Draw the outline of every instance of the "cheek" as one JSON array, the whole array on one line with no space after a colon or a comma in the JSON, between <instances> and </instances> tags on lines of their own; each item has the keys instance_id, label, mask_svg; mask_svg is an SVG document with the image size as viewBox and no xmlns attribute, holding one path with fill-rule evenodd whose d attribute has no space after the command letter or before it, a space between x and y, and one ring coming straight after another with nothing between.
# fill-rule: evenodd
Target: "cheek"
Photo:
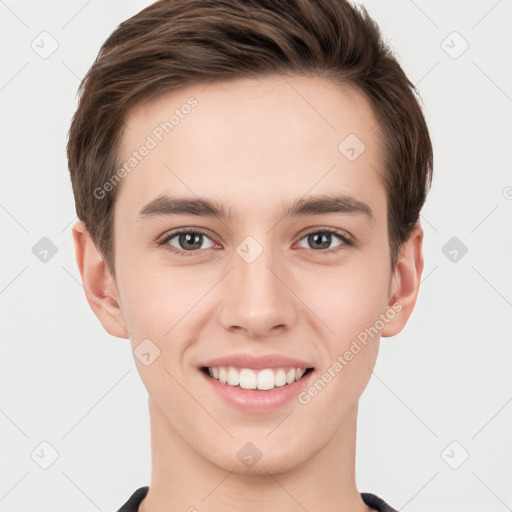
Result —
<instances>
[{"instance_id":1,"label":"cheek","mask_svg":"<svg viewBox=\"0 0 512 512\"><path fill-rule=\"evenodd\" d=\"M135 259L131 262L127 260L120 277L123 283L121 294L123 313L130 332L135 336L154 337L167 341L180 326L189 322L190 315L199 299L208 292L210 281L199 271L192 272L188 269L173 268L148 264L140 265Z\"/></svg>"},{"instance_id":2,"label":"cheek","mask_svg":"<svg viewBox=\"0 0 512 512\"><path fill-rule=\"evenodd\" d=\"M386 305L388 273L382 264L372 268L363 265L358 269L351 267L350 271L340 270L330 275L328 292L320 293L317 288L315 304L311 309L320 312L323 327L322 345L317 347L323 351L322 365L311 385L299 399L300 404L307 406L308 414L305 421L311 423L311 428L319 416L326 418L325 428L335 432L343 418L356 403L367 385L377 358L379 343L379 333L375 329L375 324ZM326 410L330 411L329 416L324 415Z\"/></svg>"},{"instance_id":3,"label":"cheek","mask_svg":"<svg viewBox=\"0 0 512 512\"><path fill-rule=\"evenodd\" d=\"M342 268L330 272L327 286L322 289L317 288L315 292L308 292L310 298L315 296L313 311L317 311L324 322L329 328L330 335L328 339L334 340L336 346L344 345L366 328L374 325L380 314L386 308L389 277L387 269L382 265L361 265Z\"/></svg>"},{"instance_id":4,"label":"cheek","mask_svg":"<svg viewBox=\"0 0 512 512\"><path fill-rule=\"evenodd\" d=\"M149 394L163 410L167 407L176 407L179 403L185 408L189 397L178 383L187 379L182 370L183 357L194 336L193 331L198 321L197 317L201 304L197 301L208 292L207 280L191 279L191 273L152 265L130 264L127 260L123 274L123 286L121 294L123 312L130 335L131 344L139 374ZM144 353L149 353L149 358L144 359Z\"/></svg>"}]
</instances>

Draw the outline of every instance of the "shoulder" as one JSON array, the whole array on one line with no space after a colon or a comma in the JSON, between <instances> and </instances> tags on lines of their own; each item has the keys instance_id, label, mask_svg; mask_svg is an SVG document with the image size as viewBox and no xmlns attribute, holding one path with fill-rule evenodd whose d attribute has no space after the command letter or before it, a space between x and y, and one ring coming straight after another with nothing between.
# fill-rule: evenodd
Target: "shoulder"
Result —
<instances>
[{"instance_id":1,"label":"shoulder","mask_svg":"<svg viewBox=\"0 0 512 512\"><path fill-rule=\"evenodd\" d=\"M137 512L139 506L141 502L146 496L150 486L145 486L137 489L130 497L121 507L117 512Z\"/></svg>"},{"instance_id":2,"label":"shoulder","mask_svg":"<svg viewBox=\"0 0 512 512\"><path fill-rule=\"evenodd\" d=\"M365 504L379 512L397 512L397 510L393 508L387 503L383 499L376 495L371 493L364 492L360 494Z\"/></svg>"}]
</instances>

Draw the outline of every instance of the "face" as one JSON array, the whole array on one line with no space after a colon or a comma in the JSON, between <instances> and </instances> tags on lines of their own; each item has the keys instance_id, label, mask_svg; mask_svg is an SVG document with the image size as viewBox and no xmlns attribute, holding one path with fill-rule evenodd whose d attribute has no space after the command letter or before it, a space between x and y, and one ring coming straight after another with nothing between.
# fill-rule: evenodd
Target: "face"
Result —
<instances>
[{"instance_id":1,"label":"face","mask_svg":"<svg viewBox=\"0 0 512 512\"><path fill-rule=\"evenodd\" d=\"M382 160L375 119L366 98L359 92L319 78L295 77L242 80L191 87L162 97L135 109L127 119L122 144L122 161L126 162L138 151L137 162L121 181L115 208L115 294L119 309L119 320L128 330L139 374L148 392L153 415L173 437L217 466L230 471L252 473L292 469L322 451L355 410L377 357L380 330L390 312L393 289L387 230L387 199L381 176ZM214 359L235 356L259 357L274 356L254 370L255 376L265 367L277 374L277 368L297 364L274 357L299 359L309 370L299 381L269 390L247 390L221 383L201 369ZM194 213L162 199L157 209L146 205L165 197L208 200L231 216L212 215L210 209L195 207ZM243 464L237 455L242 447L261 452L262 458L253 468ZM318 199L315 207L287 211L291 205ZM237 369L254 367L252 359L231 361ZM253 374L241 372L249 383Z\"/></svg>"}]
</instances>

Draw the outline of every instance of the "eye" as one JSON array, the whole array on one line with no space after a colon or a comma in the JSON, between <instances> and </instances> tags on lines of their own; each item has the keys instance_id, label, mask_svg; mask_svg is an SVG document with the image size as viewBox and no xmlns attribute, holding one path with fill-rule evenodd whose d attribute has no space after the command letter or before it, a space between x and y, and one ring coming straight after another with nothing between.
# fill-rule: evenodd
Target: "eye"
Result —
<instances>
[{"instance_id":1,"label":"eye","mask_svg":"<svg viewBox=\"0 0 512 512\"><path fill-rule=\"evenodd\" d=\"M206 249L213 248L217 246L205 232L201 230L184 229L171 232L157 244L176 255L191 256L198 253L200 249ZM355 244L349 235L336 229L330 228L320 230L311 231L301 238L310 246L305 248L319 249L313 251L319 254L328 254L339 251L344 246L351 246ZM332 242L333 235L341 241L333 248L328 249ZM211 244L208 248L203 246L205 239L209 240ZM177 246L170 243L175 238Z\"/></svg>"},{"instance_id":2,"label":"eye","mask_svg":"<svg viewBox=\"0 0 512 512\"><path fill-rule=\"evenodd\" d=\"M319 249L317 252L321 254L326 253L338 252L338 247L346 245L347 246L352 246L353 242L347 234L335 229L331 228L329 229L325 229L318 231L312 231L305 235L301 240L306 240L306 242L310 247ZM341 242L336 245L334 249L328 249L332 242L333 235L338 238Z\"/></svg>"},{"instance_id":3,"label":"eye","mask_svg":"<svg viewBox=\"0 0 512 512\"><path fill-rule=\"evenodd\" d=\"M197 230L194 231L190 230L182 230L178 231L174 231L164 238L158 245L162 246L173 253L187 256L191 256L198 252L198 249L206 249L214 247L216 244L209 238L205 232ZM211 241L212 245L209 247L201 247L205 238ZM170 241L176 238L178 247L173 246Z\"/></svg>"}]
</instances>

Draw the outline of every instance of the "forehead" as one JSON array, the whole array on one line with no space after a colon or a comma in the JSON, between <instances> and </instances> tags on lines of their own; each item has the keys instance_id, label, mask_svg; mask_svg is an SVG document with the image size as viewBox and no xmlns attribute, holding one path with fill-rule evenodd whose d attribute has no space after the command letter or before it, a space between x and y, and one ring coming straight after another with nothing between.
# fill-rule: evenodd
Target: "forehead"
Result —
<instances>
[{"instance_id":1,"label":"forehead","mask_svg":"<svg viewBox=\"0 0 512 512\"><path fill-rule=\"evenodd\" d=\"M121 146L121 166L131 160L121 184L123 192L118 191L117 207L133 218L142 206L162 193L216 197L219 202L236 203L246 209L257 209L268 203L312 193L328 193L334 190L359 195L359 199L369 201L372 188L382 188L380 177L381 158L376 121L369 103L362 93L353 88L335 84L322 78L274 76L256 79L244 79L195 85L160 97L135 108L126 120Z\"/></svg>"}]
</instances>

